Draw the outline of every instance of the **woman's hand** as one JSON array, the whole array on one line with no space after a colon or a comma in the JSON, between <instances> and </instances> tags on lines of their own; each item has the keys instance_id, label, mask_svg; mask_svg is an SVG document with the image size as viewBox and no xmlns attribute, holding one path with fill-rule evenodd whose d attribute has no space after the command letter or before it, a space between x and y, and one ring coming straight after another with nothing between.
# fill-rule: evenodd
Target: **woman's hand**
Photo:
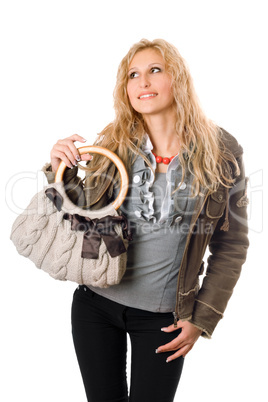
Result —
<instances>
[{"instance_id":1,"label":"woman's hand","mask_svg":"<svg viewBox=\"0 0 268 402\"><path fill-rule=\"evenodd\" d=\"M202 332L203 331L196 327L188 321L178 321L176 329L173 324L165 328L161 328L162 331L167 332L172 332L177 330L181 328L180 334L171 342L159 347L155 352L158 353L172 351L176 350L177 352L172 355L168 357L166 361L169 362L181 356L185 357L187 354L193 347L195 343L198 339Z\"/></svg>"},{"instance_id":2,"label":"woman's hand","mask_svg":"<svg viewBox=\"0 0 268 402\"><path fill-rule=\"evenodd\" d=\"M52 170L54 172L56 172L59 165L62 160L65 163L67 167L72 168L77 165L77 162L82 161L88 161L92 159L92 155L86 154L80 155L77 149L74 144L75 141L86 142L86 140L82 137L75 133L74 135L58 141L53 147L50 154Z\"/></svg>"}]
</instances>

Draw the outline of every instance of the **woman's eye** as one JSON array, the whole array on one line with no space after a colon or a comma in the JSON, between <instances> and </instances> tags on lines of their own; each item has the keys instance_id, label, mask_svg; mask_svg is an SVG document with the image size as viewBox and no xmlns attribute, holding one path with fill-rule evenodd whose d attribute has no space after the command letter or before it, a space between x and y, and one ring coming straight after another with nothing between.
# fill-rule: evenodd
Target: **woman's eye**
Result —
<instances>
[{"instance_id":1,"label":"woman's eye","mask_svg":"<svg viewBox=\"0 0 268 402\"><path fill-rule=\"evenodd\" d=\"M161 69L157 67L153 67L151 70L151 72L156 73L161 71Z\"/></svg>"},{"instance_id":2,"label":"woman's eye","mask_svg":"<svg viewBox=\"0 0 268 402\"><path fill-rule=\"evenodd\" d=\"M158 67L152 67L150 71L152 73L156 73L161 72L161 69ZM139 76L138 72L133 72L129 74L129 79L131 79L135 78Z\"/></svg>"},{"instance_id":3,"label":"woman's eye","mask_svg":"<svg viewBox=\"0 0 268 402\"><path fill-rule=\"evenodd\" d=\"M130 79L132 79L138 76L138 73L136 72L132 72L129 76Z\"/></svg>"}]
</instances>

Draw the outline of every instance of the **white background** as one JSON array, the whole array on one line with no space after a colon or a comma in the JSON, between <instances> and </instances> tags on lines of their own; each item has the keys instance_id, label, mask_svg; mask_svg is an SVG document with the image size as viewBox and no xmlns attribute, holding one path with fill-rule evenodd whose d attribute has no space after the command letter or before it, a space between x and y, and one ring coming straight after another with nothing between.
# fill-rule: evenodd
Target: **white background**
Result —
<instances>
[{"instance_id":1,"label":"white background","mask_svg":"<svg viewBox=\"0 0 268 402\"><path fill-rule=\"evenodd\" d=\"M267 258L265 252L267 240L267 227L264 223L265 185L267 178L267 157L265 153L267 132L267 24L266 1L255 0L195 1L100 1L96 2L76 0L16 1L2 1L0 12L1 62L1 181L2 185L1 210L1 351L1 401L54 402L86 402L83 386L72 343L70 320L70 308L75 284L55 281L17 253L9 238L12 223L43 183L39 170L48 159L50 150L57 139L77 133L85 137L89 146L98 132L113 119L113 91L118 64L132 44L144 37L149 39L164 38L175 45L189 64L197 92L207 115L237 138L244 148L247 174L250 178L249 195L251 203L249 209L250 243L248 258L223 319L215 330L212 340L200 339L187 357L175 401L262 401L268 401L266 382L267 342Z\"/></svg>"}]
</instances>

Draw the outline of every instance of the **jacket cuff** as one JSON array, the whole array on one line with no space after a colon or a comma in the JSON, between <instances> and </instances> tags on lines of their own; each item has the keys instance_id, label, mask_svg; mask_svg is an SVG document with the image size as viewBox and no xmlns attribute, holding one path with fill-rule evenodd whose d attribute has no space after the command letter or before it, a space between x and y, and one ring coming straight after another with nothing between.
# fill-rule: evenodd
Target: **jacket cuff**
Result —
<instances>
[{"instance_id":1,"label":"jacket cuff","mask_svg":"<svg viewBox=\"0 0 268 402\"><path fill-rule=\"evenodd\" d=\"M192 317L189 321L198 328L202 330L203 331L201 335L206 338L211 338L213 332L216 326L220 320L223 316L223 314L207 304L201 301L197 300L196 299L194 310L192 316Z\"/></svg>"},{"instance_id":2,"label":"jacket cuff","mask_svg":"<svg viewBox=\"0 0 268 402\"><path fill-rule=\"evenodd\" d=\"M52 172L51 164L50 163L46 163L41 170L45 173L48 183L49 184L54 183L55 179L55 174L56 173Z\"/></svg>"},{"instance_id":3,"label":"jacket cuff","mask_svg":"<svg viewBox=\"0 0 268 402\"><path fill-rule=\"evenodd\" d=\"M48 183L49 184L54 183L55 181L55 172L52 172L52 170L51 163L46 163L41 170L45 173ZM76 167L72 168L74 169L66 168L66 169L64 173L64 181L67 182L71 181L72 179L76 177L78 172L78 168Z\"/></svg>"}]
</instances>

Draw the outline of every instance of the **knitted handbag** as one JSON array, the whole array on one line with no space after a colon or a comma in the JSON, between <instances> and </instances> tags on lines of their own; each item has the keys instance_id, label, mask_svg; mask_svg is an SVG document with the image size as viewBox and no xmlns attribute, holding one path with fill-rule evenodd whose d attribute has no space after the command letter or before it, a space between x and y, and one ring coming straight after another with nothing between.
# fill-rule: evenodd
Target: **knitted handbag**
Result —
<instances>
[{"instance_id":1,"label":"knitted handbag","mask_svg":"<svg viewBox=\"0 0 268 402\"><path fill-rule=\"evenodd\" d=\"M55 183L46 186L34 196L29 205L23 213L17 217L12 227L11 238L17 249L18 253L30 259L39 268L51 275L54 279L71 281L82 284L105 288L119 283L125 272L126 267L128 243L131 237L125 217L117 212L125 197L128 189L128 178L126 170L122 162L116 154L104 148L97 146L86 146L78 149L80 154L89 153L98 153L106 156L115 164L119 171L121 180L120 192L114 202L97 211L85 210L73 204L66 194L63 179L63 174L66 166L62 161L55 175Z\"/></svg>"}]
</instances>

